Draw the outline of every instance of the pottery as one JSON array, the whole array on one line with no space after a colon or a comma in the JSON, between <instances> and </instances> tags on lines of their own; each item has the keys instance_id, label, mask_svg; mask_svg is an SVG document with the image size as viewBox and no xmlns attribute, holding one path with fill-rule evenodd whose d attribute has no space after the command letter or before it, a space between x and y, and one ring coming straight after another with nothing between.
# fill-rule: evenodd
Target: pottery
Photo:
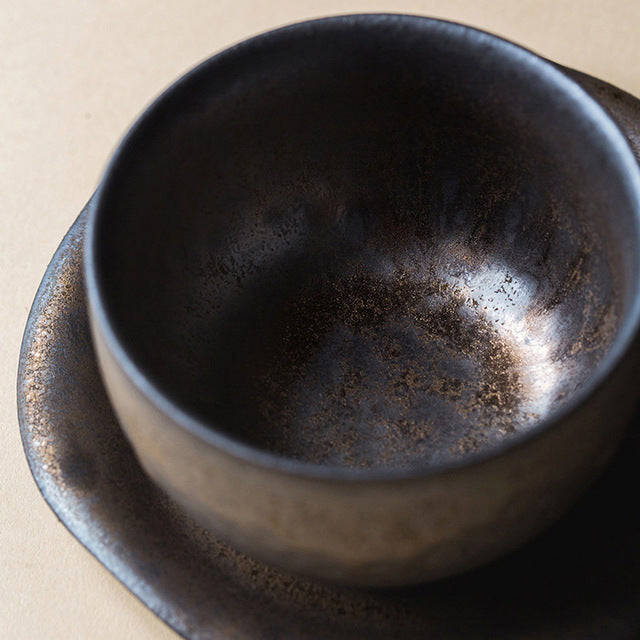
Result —
<instances>
[{"instance_id":1,"label":"pottery","mask_svg":"<svg viewBox=\"0 0 640 640\"><path fill-rule=\"evenodd\" d=\"M402 585L440 578L479 565L523 543L564 511L611 457L636 399L640 308L640 171L626 139L602 107L563 70L512 43L467 27L414 16L368 15L339 17L295 25L249 40L203 63L170 88L137 121L115 153L90 208L85 247L85 272L90 322L101 373L113 407L144 469L177 503L211 531L260 560L313 577L366 586Z\"/></svg>"},{"instance_id":2,"label":"pottery","mask_svg":"<svg viewBox=\"0 0 640 640\"><path fill-rule=\"evenodd\" d=\"M640 636L640 583L640 514L631 509L640 477L640 411L636 412L612 463L573 508L535 540L505 558L455 578L406 589L355 589L308 580L269 568L232 549L185 514L144 474L111 410L95 361L89 330L82 269L83 240L87 214L85 208L62 241L39 287L25 331L18 378L21 433L27 460L40 491L56 515L81 544L153 612L185 638L196 640L270 640L279 635L292 640L435 639L476 640L480 637L520 640L535 638L625 640ZM640 102L595 79L582 77L581 83L594 89L602 103L616 110L616 119L640 122Z\"/></svg>"}]
</instances>

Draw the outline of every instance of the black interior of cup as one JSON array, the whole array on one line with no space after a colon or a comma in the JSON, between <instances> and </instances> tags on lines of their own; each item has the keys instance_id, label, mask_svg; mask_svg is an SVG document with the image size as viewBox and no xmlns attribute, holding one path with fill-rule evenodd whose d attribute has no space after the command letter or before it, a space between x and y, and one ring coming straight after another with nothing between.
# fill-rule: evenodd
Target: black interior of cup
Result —
<instances>
[{"instance_id":1,"label":"black interior of cup","mask_svg":"<svg viewBox=\"0 0 640 640\"><path fill-rule=\"evenodd\" d=\"M428 20L368 16L307 25L260 37L205 63L157 102L129 134L106 175L97 206L94 263L102 299L114 332L140 370L177 405L235 439L287 457L324 464L363 467L393 467L442 463L491 446L537 424L580 390L609 351L632 304L638 273L637 221L626 173L601 115L585 97L545 63L514 46L472 30Z\"/></svg>"}]
</instances>

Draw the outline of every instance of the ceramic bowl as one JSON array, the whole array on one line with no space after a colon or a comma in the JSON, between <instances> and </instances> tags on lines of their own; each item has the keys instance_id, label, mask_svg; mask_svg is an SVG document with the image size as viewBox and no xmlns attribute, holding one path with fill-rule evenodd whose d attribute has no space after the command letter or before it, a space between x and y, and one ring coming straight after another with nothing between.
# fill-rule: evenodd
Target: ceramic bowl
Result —
<instances>
[{"instance_id":1,"label":"ceramic bowl","mask_svg":"<svg viewBox=\"0 0 640 640\"><path fill-rule=\"evenodd\" d=\"M350 584L388 587L444 577L487 561L527 540L563 511L610 458L636 397L640 306L640 171L626 140L600 105L555 65L518 46L470 27L414 16L360 14L297 24L246 41L204 62L163 93L136 122L115 153L94 200L87 231L85 268L91 325L101 371L115 411L146 472L190 514L237 548L280 568Z\"/></svg>"}]
</instances>

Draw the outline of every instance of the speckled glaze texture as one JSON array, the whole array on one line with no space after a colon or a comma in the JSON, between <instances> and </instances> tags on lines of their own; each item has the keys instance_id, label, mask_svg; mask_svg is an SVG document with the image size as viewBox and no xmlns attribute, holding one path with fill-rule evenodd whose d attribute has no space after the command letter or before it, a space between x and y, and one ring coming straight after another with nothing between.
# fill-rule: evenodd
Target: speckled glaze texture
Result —
<instances>
[{"instance_id":1,"label":"speckled glaze texture","mask_svg":"<svg viewBox=\"0 0 640 640\"><path fill-rule=\"evenodd\" d=\"M127 433L146 471L180 504L186 507L199 521L242 550L287 569L345 583L365 585L400 585L439 578L471 567L505 553L540 530L564 511L609 459L630 416L635 389L628 371L612 378L612 382L562 426L498 458L431 477L373 482L307 478L255 466L207 446L183 431L138 393L128 377L117 367L97 337L95 343L111 397L117 397L118 414L122 423L136 427Z\"/></svg>"},{"instance_id":2,"label":"speckled glaze texture","mask_svg":"<svg viewBox=\"0 0 640 640\"><path fill-rule=\"evenodd\" d=\"M83 212L60 246L47 271L33 305L22 348L18 381L19 415L24 448L33 476L46 501L71 533L138 598L182 636L190 640L271 640L282 637L300 640L360 639L437 640L448 638L475 640L486 635L500 640L582 640L588 636L603 640L632 640L640 635L640 517L633 507L640 478L640 417L637 413L612 464L575 507L556 524L520 550L479 570L427 586L390 590L364 590L319 584L270 568L241 554L204 529L154 484L143 471L113 413L98 370L89 330L82 272L83 237L87 214ZM596 81L591 81L605 102L615 89ZM624 95L623 109L640 116L636 101Z\"/></svg>"},{"instance_id":3,"label":"speckled glaze texture","mask_svg":"<svg viewBox=\"0 0 640 640\"><path fill-rule=\"evenodd\" d=\"M459 572L501 555L533 536L567 509L612 456L637 400L639 346L637 339L599 386L559 423L507 448L433 473L386 473L384 468L412 460L411 447L393 449L376 477L343 472L354 460L343 455L323 472L300 474L297 464L277 466L241 456L244 451L212 446L150 401L137 382L113 357L98 329L91 340L83 280L83 241L87 216L86 209L64 240L47 271L33 305L22 346L18 379L19 418L25 450L34 478L48 503L71 532L141 600L185 638L261 639L380 638L494 638L631 639L640 634L640 557L637 544L640 522L630 505L635 498L640 450L637 415L614 464L565 517L526 547L484 568L433 585L393 590L370 590L317 583L266 566L227 545L224 539L275 565L337 581L367 585L407 584ZM564 68L613 116L638 157L640 153L640 103L615 87ZM97 367L94 342L104 378L128 437L118 425ZM481 438L468 450L453 450L456 455L474 454L491 443ZM358 469L371 451L356 449ZM431 434L409 432L418 442ZM490 405L500 410L502 399Z\"/></svg>"},{"instance_id":4,"label":"speckled glaze texture","mask_svg":"<svg viewBox=\"0 0 640 640\"><path fill-rule=\"evenodd\" d=\"M355 585L396 586L442 578L473 567L517 546L559 516L610 457L631 409L637 348L628 345L638 306L638 168L628 146L607 116L553 65L505 41L459 25L403 16L354 16L302 24L256 38L205 62L146 111L117 151L90 209L86 266L90 319L98 360L112 404L142 464L151 477L207 528L256 558L302 574ZM615 403L616 414L602 418Z\"/></svg>"}]
</instances>

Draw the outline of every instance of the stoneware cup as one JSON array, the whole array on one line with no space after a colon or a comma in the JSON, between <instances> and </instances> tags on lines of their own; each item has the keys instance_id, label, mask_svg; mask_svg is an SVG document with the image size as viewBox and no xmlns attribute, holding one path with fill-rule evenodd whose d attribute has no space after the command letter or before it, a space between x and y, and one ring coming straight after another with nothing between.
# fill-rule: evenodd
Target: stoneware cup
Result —
<instances>
[{"instance_id":1,"label":"stoneware cup","mask_svg":"<svg viewBox=\"0 0 640 640\"><path fill-rule=\"evenodd\" d=\"M144 469L188 514L242 551L286 570L356 585L389 586L438 579L483 563L521 544L560 515L610 458L636 399L640 302L640 170L623 135L600 105L561 69L519 46L469 27L414 16L360 14L297 24L248 40L204 62L163 93L135 123L113 156L91 206L86 239L85 270L91 326L101 372L113 407Z\"/></svg>"}]
</instances>

